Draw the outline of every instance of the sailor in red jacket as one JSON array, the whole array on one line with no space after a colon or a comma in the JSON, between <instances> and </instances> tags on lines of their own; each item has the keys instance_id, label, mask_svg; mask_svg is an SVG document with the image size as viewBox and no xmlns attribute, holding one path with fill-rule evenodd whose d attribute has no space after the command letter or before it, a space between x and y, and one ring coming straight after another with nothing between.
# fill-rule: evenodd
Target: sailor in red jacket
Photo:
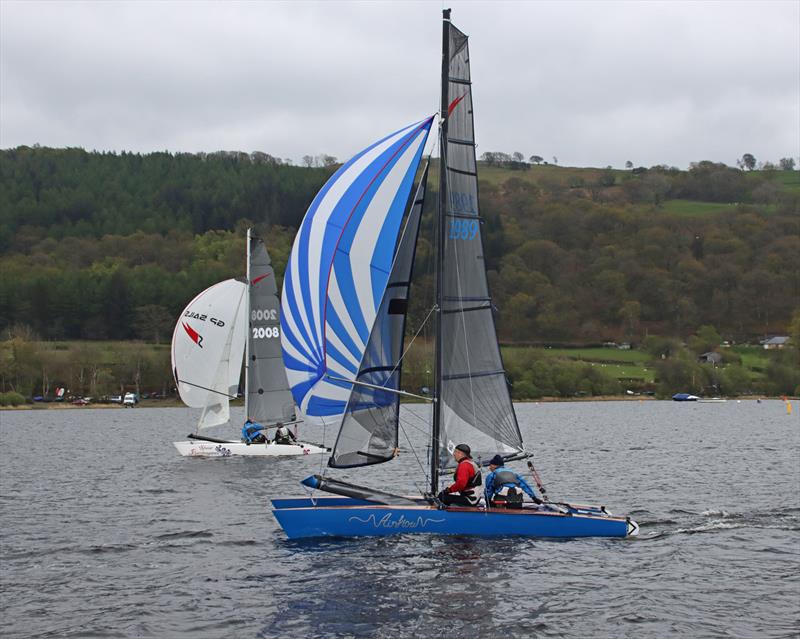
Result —
<instances>
[{"instance_id":1,"label":"sailor in red jacket","mask_svg":"<svg viewBox=\"0 0 800 639\"><path fill-rule=\"evenodd\" d=\"M477 489L482 483L480 466L471 459L471 450L468 445L463 443L456 446L453 452L453 456L458 464L454 473L454 483L439 493L438 498L444 505L476 506L480 498L480 493Z\"/></svg>"}]
</instances>

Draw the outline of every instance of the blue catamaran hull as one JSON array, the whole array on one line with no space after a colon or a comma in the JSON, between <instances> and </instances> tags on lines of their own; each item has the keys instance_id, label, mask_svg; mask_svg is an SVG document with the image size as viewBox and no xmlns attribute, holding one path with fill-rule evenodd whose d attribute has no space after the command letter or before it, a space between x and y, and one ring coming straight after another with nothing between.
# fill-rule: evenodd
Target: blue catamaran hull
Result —
<instances>
[{"instance_id":1,"label":"blue catamaran hull","mask_svg":"<svg viewBox=\"0 0 800 639\"><path fill-rule=\"evenodd\" d=\"M638 526L629 519L609 516L580 509L567 513L538 509L513 510L466 508L452 508L441 510L426 504L403 506L378 504L369 501L340 497L317 499L272 499L273 513L289 538L383 536L414 533L478 536L483 537L516 536L551 538L602 537L624 537L637 534Z\"/></svg>"}]
</instances>

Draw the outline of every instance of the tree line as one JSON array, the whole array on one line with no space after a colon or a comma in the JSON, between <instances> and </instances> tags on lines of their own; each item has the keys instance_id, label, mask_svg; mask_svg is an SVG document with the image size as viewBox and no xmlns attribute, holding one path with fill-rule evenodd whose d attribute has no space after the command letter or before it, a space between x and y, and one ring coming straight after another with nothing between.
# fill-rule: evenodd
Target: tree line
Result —
<instances>
[{"instance_id":1,"label":"tree line","mask_svg":"<svg viewBox=\"0 0 800 639\"><path fill-rule=\"evenodd\" d=\"M130 390L139 394L151 393L161 397L171 397L175 392L170 360L170 348L166 345L146 345L135 342L98 342L88 341L65 343L39 341L29 332L17 329L0 346L0 392L15 393L16 397L7 397L7 403L22 403L19 398L28 399L35 396L54 399L57 388L65 388L65 401L78 397L91 397L93 401L101 401L104 396L121 395ZM0 406L4 402L0 396Z\"/></svg>"},{"instance_id":2,"label":"tree line","mask_svg":"<svg viewBox=\"0 0 800 639\"><path fill-rule=\"evenodd\" d=\"M481 181L480 195L486 260L501 340L509 343L639 341L651 334L684 338L706 324L714 325L726 339L739 342L767 334L784 333L800 296L800 277L795 263L800 250L800 197L770 172L747 172L717 163L697 162L687 171L655 166L638 173L601 169L581 171L557 167L533 167L524 178L510 172L499 181ZM196 293L214 282L244 273L244 229L253 224L265 239L281 276L294 234L310 201L335 166L297 167L263 154L132 154L90 153L79 149L22 148L0 152L0 331L27 325L42 339L137 339L166 343L176 315ZM427 313L431 243L423 238L418 251L419 288L411 319ZM690 215L668 206L673 199L725 204L721 212Z\"/></svg>"},{"instance_id":3,"label":"tree line","mask_svg":"<svg viewBox=\"0 0 800 639\"><path fill-rule=\"evenodd\" d=\"M502 167L514 170L524 170L529 169L531 164L538 165L549 163L543 156L535 154L528 157L527 162L523 153L516 151L510 154L505 152L488 151L481 154L480 160L488 166ZM757 168L764 171L773 171L777 170L788 171L794 171L796 166L795 159L791 157L780 158L777 164L769 160L760 162L750 153L744 153L741 158L737 158L735 163L738 168L752 171ZM638 173L648 170L644 167L634 167L632 160L627 160L624 167L629 170L634 170ZM307 166L314 165L315 158L308 156L304 156L304 160L309 159ZM558 156L552 156L552 163L558 166Z\"/></svg>"}]
</instances>

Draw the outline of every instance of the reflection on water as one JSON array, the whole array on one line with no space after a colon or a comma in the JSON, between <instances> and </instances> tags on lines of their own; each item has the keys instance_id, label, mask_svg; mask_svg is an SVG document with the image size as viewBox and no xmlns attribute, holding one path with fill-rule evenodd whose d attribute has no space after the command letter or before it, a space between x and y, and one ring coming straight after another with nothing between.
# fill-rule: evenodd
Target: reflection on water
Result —
<instances>
[{"instance_id":1,"label":"reflection on water","mask_svg":"<svg viewBox=\"0 0 800 639\"><path fill-rule=\"evenodd\" d=\"M518 407L523 434L552 497L601 503L617 514L630 513L642 526L639 539L548 540L443 538L411 535L360 540L287 540L267 508L268 496L305 494L297 481L324 468L325 459L180 459L170 444L192 427L195 416L186 409L0 412L0 444L6 455L0 467L0 584L3 609L0 632L5 637L167 636L222 637L372 636L376 637L479 636L740 636L795 637L800 630L800 485L798 416L788 417L779 402L683 405L670 402L525 404ZM331 475L409 493L426 482L413 455L407 450L396 462ZM46 428L54 437L46 454L30 437ZM424 436L408 432L424 450Z\"/></svg>"}]
</instances>

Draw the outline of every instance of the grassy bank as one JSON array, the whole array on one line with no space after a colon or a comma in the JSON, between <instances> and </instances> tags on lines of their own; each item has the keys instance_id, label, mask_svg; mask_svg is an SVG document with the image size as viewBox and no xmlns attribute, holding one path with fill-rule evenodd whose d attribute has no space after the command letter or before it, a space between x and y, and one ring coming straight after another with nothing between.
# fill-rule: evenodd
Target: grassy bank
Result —
<instances>
[{"instance_id":1,"label":"grassy bank","mask_svg":"<svg viewBox=\"0 0 800 639\"><path fill-rule=\"evenodd\" d=\"M175 392L168 345L118 341L97 342L75 341L26 341L17 339L0 342L0 381L3 390L15 390L28 400L37 396L54 397L56 388L63 387L71 397L92 397L94 405L113 395L136 392L143 396L146 406L180 405ZM658 370L663 361L641 350L609 348L556 348L507 345L501 348L514 400L610 396L623 398L629 390L639 393L655 391L658 383ZM774 355L755 346L737 346L721 351L739 371L743 392L762 393L767 370ZM409 354L403 373L403 386L415 392L432 385L431 366L429 361L430 345L418 340L419 349ZM708 374L725 374L726 366L709 368ZM63 406L69 404L47 404L36 402L34 406ZM155 394L159 399L148 399Z\"/></svg>"}]
</instances>

